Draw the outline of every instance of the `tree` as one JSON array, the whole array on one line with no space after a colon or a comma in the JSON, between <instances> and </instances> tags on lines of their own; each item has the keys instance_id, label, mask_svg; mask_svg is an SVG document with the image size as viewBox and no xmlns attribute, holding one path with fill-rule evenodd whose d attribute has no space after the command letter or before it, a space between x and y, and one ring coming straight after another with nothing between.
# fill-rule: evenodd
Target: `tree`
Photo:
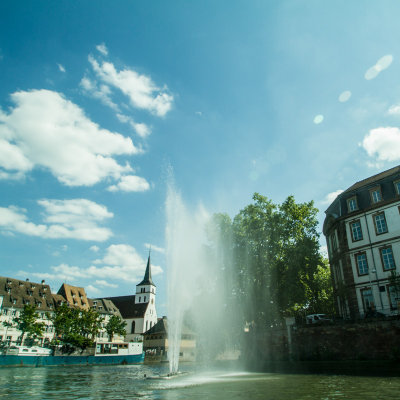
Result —
<instances>
[{"instance_id":1,"label":"tree","mask_svg":"<svg viewBox=\"0 0 400 400\"><path fill-rule=\"evenodd\" d=\"M109 340L112 342L114 335L117 334L123 336L127 335L126 334L126 329L125 331L126 322L122 320L119 316L115 315L112 315L107 323L105 328L109 336Z\"/></svg>"},{"instance_id":2,"label":"tree","mask_svg":"<svg viewBox=\"0 0 400 400\"><path fill-rule=\"evenodd\" d=\"M65 304L63 304L57 307L53 315L49 316L53 323L55 330L56 340L64 344L82 349L93 345L96 337L101 328L101 324L103 320L99 313L92 309L86 310L70 307Z\"/></svg>"},{"instance_id":3,"label":"tree","mask_svg":"<svg viewBox=\"0 0 400 400\"><path fill-rule=\"evenodd\" d=\"M317 231L317 211L312 202L296 203L294 197L290 196L281 204L276 204L256 192L253 197L253 203L245 207L231 222L229 217L219 214L215 216L214 221L224 239L214 239L215 243L223 244L223 252L232 254L231 258L224 255L222 261L224 272L222 280L229 283L228 291L231 302L242 319L238 324L244 326L247 321L260 326L269 326L277 324L287 315L294 315L306 312L333 312L332 290L329 265L319 252L319 235Z\"/></svg>"},{"instance_id":4,"label":"tree","mask_svg":"<svg viewBox=\"0 0 400 400\"><path fill-rule=\"evenodd\" d=\"M26 304L21 312L19 317L13 318L17 328L23 332L20 339L21 344L23 345L26 334L28 339L35 339L43 334L45 325L44 322L37 322L36 307L30 304Z\"/></svg>"}]
</instances>

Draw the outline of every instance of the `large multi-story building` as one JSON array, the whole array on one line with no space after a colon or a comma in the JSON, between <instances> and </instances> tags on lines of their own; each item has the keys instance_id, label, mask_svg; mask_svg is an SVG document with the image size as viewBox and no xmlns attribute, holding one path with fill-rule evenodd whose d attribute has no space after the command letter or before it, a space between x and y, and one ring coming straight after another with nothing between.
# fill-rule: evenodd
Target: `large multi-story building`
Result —
<instances>
[{"instance_id":1,"label":"large multi-story building","mask_svg":"<svg viewBox=\"0 0 400 400\"><path fill-rule=\"evenodd\" d=\"M339 195L327 209L323 230L326 237L335 293L339 315L344 317L359 318L374 312L378 312L386 314L398 314L400 307L400 286L395 279L400 270L400 166L393 168L356 183Z\"/></svg>"},{"instance_id":2,"label":"large multi-story building","mask_svg":"<svg viewBox=\"0 0 400 400\"><path fill-rule=\"evenodd\" d=\"M47 316L52 314L56 306L56 303L51 292L49 285L45 284L44 280L39 283L14 279L5 277L0 277L0 295L1 299L0 330L0 341L10 343L16 343L20 339L22 332L17 329L13 323L14 318L18 317L26 304L34 305L37 310L37 321L45 324L44 332L41 340L43 343L51 341L54 336L54 328L52 323Z\"/></svg>"},{"instance_id":3,"label":"large multi-story building","mask_svg":"<svg viewBox=\"0 0 400 400\"><path fill-rule=\"evenodd\" d=\"M56 295L52 293L49 285L45 284L44 279L40 284L33 282L4 277L0 277L0 342L12 344L21 342L22 332L15 326L14 319L19 316L25 305L29 304L36 307L37 321L45 324L43 335L36 340L41 344L47 344L54 338L55 332L51 317L58 306L65 304L85 310L91 308L98 312L103 319L100 331L96 338L96 342L106 342L110 340L106 331L106 326L112 315L122 316L119 311L112 301L105 299L88 299L84 288L63 284ZM121 341L125 338L115 334L112 341Z\"/></svg>"}]
</instances>

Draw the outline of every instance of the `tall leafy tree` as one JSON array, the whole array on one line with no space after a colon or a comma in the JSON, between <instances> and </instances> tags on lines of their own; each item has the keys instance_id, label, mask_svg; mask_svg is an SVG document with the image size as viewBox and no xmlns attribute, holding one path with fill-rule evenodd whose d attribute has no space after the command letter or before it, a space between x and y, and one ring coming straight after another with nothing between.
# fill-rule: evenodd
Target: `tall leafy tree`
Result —
<instances>
[{"instance_id":1,"label":"tall leafy tree","mask_svg":"<svg viewBox=\"0 0 400 400\"><path fill-rule=\"evenodd\" d=\"M281 204L275 204L265 196L255 193L253 197L253 202L240 211L232 221L225 214L217 214L214 218L214 237L220 237L218 240L214 238L215 247L221 247L224 255L221 259L223 271L221 278L228 287L227 292L230 297L230 304L234 305L236 312L242 318L235 321L243 327L246 322L263 326L278 324L284 316L312 312L333 312L332 290L329 265L319 252L319 234L317 230L317 211L312 202L296 203L294 197L290 196Z\"/></svg>"},{"instance_id":2,"label":"tall leafy tree","mask_svg":"<svg viewBox=\"0 0 400 400\"><path fill-rule=\"evenodd\" d=\"M53 315L49 316L51 319L55 328L56 340L62 343L73 347L77 347L83 349L94 344L96 336L100 330L103 319L97 311L91 309L87 310L71 307L65 304L63 304L57 307Z\"/></svg>"},{"instance_id":3,"label":"tall leafy tree","mask_svg":"<svg viewBox=\"0 0 400 400\"><path fill-rule=\"evenodd\" d=\"M25 304L23 309L18 317L14 318L14 322L17 328L23 332L20 339L21 344L25 344L24 343L25 338L31 339L35 339L43 334L45 325L44 322L38 322L37 319L36 307L29 304Z\"/></svg>"},{"instance_id":4,"label":"tall leafy tree","mask_svg":"<svg viewBox=\"0 0 400 400\"><path fill-rule=\"evenodd\" d=\"M112 315L107 323L105 328L109 336L109 340L112 342L113 338L115 334L123 336L126 335L126 329L125 331L126 322L122 320L119 316L115 315Z\"/></svg>"}]
</instances>

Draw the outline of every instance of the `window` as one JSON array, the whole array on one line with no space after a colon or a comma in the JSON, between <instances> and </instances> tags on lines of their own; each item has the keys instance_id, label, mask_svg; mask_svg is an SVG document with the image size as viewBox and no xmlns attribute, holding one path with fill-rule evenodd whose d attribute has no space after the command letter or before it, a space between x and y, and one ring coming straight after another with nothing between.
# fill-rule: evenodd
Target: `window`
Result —
<instances>
[{"instance_id":1,"label":"window","mask_svg":"<svg viewBox=\"0 0 400 400\"><path fill-rule=\"evenodd\" d=\"M380 248L381 259L383 267L383 270L388 271L386 270L391 270L396 268L393 255L392 248L390 247Z\"/></svg>"},{"instance_id":2,"label":"window","mask_svg":"<svg viewBox=\"0 0 400 400\"><path fill-rule=\"evenodd\" d=\"M348 213L354 211L358 209L357 202L357 201L356 197L353 197L347 200Z\"/></svg>"},{"instance_id":3,"label":"window","mask_svg":"<svg viewBox=\"0 0 400 400\"><path fill-rule=\"evenodd\" d=\"M385 215L384 213L381 213L374 215L374 220L376 233L377 235L385 233L388 231L386 222Z\"/></svg>"},{"instance_id":4,"label":"window","mask_svg":"<svg viewBox=\"0 0 400 400\"><path fill-rule=\"evenodd\" d=\"M400 195L400 179L399 181L395 181L394 183L395 189L397 195Z\"/></svg>"},{"instance_id":5,"label":"window","mask_svg":"<svg viewBox=\"0 0 400 400\"><path fill-rule=\"evenodd\" d=\"M135 333L135 321L132 321L131 328L131 333Z\"/></svg>"},{"instance_id":6,"label":"window","mask_svg":"<svg viewBox=\"0 0 400 400\"><path fill-rule=\"evenodd\" d=\"M139 304L141 301L141 297L139 295Z\"/></svg>"},{"instance_id":7,"label":"window","mask_svg":"<svg viewBox=\"0 0 400 400\"><path fill-rule=\"evenodd\" d=\"M360 253L355 255L358 272L359 275L364 275L368 274L368 266L367 259L365 251L364 253Z\"/></svg>"},{"instance_id":8,"label":"window","mask_svg":"<svg viewBox=\"0 0 400 400\"><path fill-rule=\"evenodd\" d=\"M338 246L337 245L336 235L334 232L331 236L331 242L333 251L336 251Z\"/></svg>"},{"instance_id":9,"label":"window","mask_svg":"<svg viewBox=\"0 0 400 400\"><path fill-rule=\"evenodd\" d=\"M371 188L370 193L372 203L377 203L381 201L382 200L382 196L380 187L376 187L372 189Z\"/></svg>"},{"instance_id":10,"label":"window","mask_svg":"<svg viewBox=\"0 0 400 400\"><path fill-rule=\"evenodd\" d=\"M361 228L361 224L359 220L353 222L349 225L351 226L352 238L353 241L358 241L363 239L362 231Z\"/></svg>"},{"instance_id":11,"label":"window","mask_svg":"<svg viewBox=\"0 0 400 400\"><path fill-rule=\"evenodd\" d=\"M399 289L394 286L387 286L390 308L393 310L398 308L400 297Z\"/></svg>"},{"instance_id":12,"label":"window","mask_svg":"<svg viewBox=\"0 0 400 400\"><path fill-rule=\"evenodd\" d=\"M364 311L368 311L369 310L374 309L375 305L373 296L371 288L366 289L362 290L361 289L361 294L363 302L364 307Z\"/></svg>"},{"instance_id":13,"label":"window","mask_svg":"<svg viewBox=\"0 0 400 400\"><path fill-rule=\"evenodd\" d=\"M144 302L146 302L146 296L144 296Z\"/></svg>"}]
</instances>

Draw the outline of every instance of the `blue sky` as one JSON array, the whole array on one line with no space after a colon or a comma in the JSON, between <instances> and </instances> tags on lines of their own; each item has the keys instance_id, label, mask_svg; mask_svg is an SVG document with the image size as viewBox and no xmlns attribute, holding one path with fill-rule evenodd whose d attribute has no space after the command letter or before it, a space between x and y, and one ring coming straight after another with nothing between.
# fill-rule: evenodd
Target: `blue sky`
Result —
<instances>
[{"instance_id":1,"label":"blue sky","mask_svg":"<svg viewBox=\"0 0 400 400\"><path fill-rule=\"evenodd\" d=\"M144 271L148 248L151 243L154 278L158 288L158 314L166 314L165 205L167 168L172 165L176 184L190 210L202 205L210 212L228 212L232 217L249 202L256 191L279 203L292 193L299 202L314 200L323 222L323 213L337 192L364 178L400 163L400 26L398 22L399 1L207 1L97 1L25 1L3 0L0 4L0 254L1 275L37 281L45 279L56 292L63 282L85 287L90 297L132 294Z\"/></svg>"}]
</instances>

